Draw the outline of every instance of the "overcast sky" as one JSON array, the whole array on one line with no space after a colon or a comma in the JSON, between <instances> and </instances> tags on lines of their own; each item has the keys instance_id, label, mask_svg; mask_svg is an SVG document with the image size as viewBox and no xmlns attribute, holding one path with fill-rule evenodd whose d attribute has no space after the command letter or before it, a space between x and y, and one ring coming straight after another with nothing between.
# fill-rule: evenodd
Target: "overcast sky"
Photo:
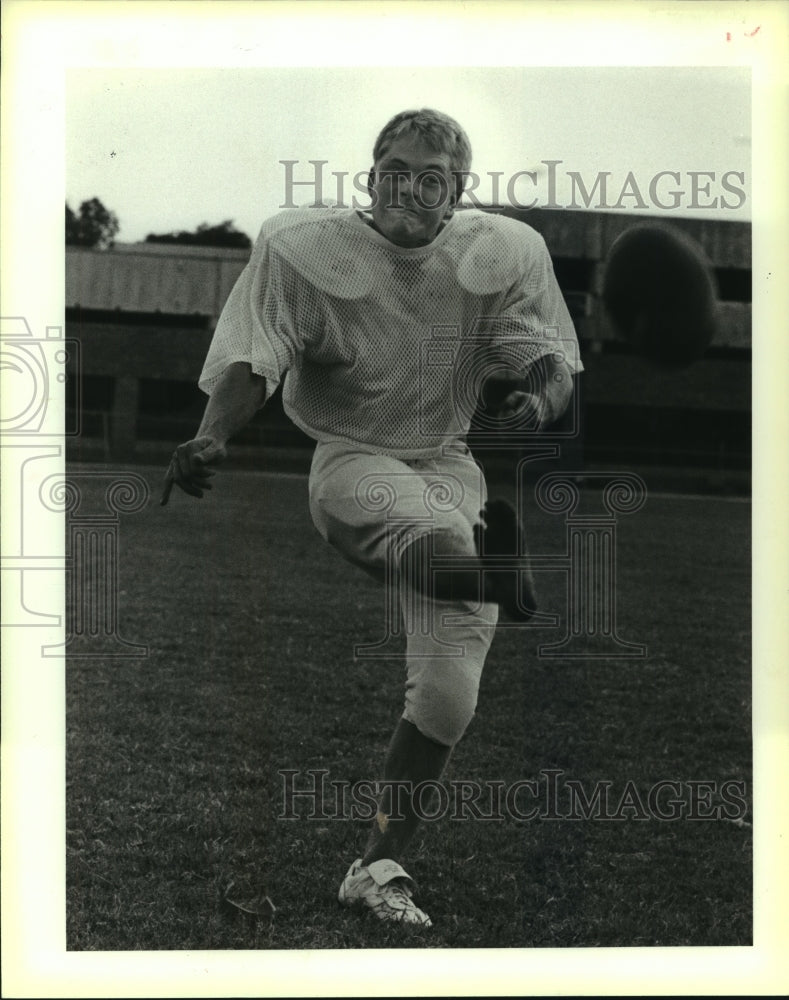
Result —
<instances>
[{"instance_id":1,"label":"overcast sky","mask_svg":"<svg viewBox=\"0 0 789 1000\"><path fill-rule=\"evenodd\" d=\"M348 201L355 190L347 179L339 192L335 173L364 171L370 166L372 145L379 128L395 112L412 106L433 106L452 114L465 126L472 143L481 201L494 193L491 172L500 172L499 200L547 203L547 160L555 160L556 202L571 208L573 193L571 174L576 173L575 201L583 207L578 177L590 193L599 172L607 172L607 205L654 214L749 219L751 174L750 73L746 67L576 67L346 68L68 69L66 76L66 193L72 208L94 195L119 216L121 241L140 241L150 232L164 232L232 219L238 228L254 237L263 219L279 210L287 199L285 160L296 160L293 179L308 180L315 176L309 160L325 160L323 198ZM292 197L297 204L310 202L314 189L299 186ZM537 179L510 180L516 172L537 169ZM698 179L694 205L692 170L714 175ZM653 180L662 171L679 172L680 182L668 176ZM592 207L601 207L599 187Z\"/></svg>"}]
</instances>

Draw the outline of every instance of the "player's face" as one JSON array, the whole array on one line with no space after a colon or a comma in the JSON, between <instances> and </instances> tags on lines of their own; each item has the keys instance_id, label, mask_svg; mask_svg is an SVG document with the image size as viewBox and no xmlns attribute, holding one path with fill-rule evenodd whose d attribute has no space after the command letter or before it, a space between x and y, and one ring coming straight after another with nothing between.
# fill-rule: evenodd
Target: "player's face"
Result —
<instances>
[{"instance_id":1,"label":"player's face","mask_svg":"<svg viewBox=\"0 0 789 1000\"><path fill-rule=\"evenodd\" d=\"M456 202L455 187L449 154L435 151L417 136L404 135L395 140L374 166L370 180L373 220L377 229L394 244L405 247L424 246L432 241L443 223L452 213Z\"/></svg>"}]
</instances>

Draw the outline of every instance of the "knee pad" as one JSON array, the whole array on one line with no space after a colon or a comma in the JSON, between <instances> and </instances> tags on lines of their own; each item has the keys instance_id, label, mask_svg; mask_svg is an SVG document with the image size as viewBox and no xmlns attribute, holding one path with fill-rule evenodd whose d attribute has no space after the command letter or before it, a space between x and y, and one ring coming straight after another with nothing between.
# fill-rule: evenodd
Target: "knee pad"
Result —
<instances>
[{"instance_id":1,"label":"knee pad","mask_svg":"<svg viewBox=\"0 0 789 1000\"><path fill-rule=\"evenodd\" d=\"M445 746L453 746L460 740L475 714L482 669L492 639L496 607L486 605L492 620L487 628L478 624L471 626L446 626L441 631L441 638L446 643L452 642L456 648L445 645L438 646L436 635L416 635L407 637L407 674L404 717L411 722L427 737ZM458 655L440 655L455 651ZM454 614L460 610L453 606Z\"/></svg>"},{"instance_id":2,"label":"knee pad","mask_svg":"<svg viewBox=\"0 0 789 1000\"><path fill-rule=\"evenodd\" d=\"M415 725L423 735L440 744L450 747L454 746L463 736L475 713L477 697L477 690L469 690L459 693L455 685L450 695L445 686L431 677L416 688L410 689L407 685L406 692L404 718Z\"/></svg>"}]
</instances>

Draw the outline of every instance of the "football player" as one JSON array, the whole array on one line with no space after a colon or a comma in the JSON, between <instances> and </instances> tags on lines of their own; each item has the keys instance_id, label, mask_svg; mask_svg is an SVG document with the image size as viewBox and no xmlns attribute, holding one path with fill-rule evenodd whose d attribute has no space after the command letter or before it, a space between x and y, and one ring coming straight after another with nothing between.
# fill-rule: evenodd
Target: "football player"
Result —
<instances>
[{"instance_id":1,"label":"football player","mask_svg":"<svg viewBox=\"0 0 789 1000\"><path fill-rule=\"evenodd\" d=\"M451 752L474 715L481 673L500 609L514 620L527 620L537 607L530 574L483 569L490 554L524 554L524 541L516 513L502 501L488 503L483 473L465 443L474 409L490 373L509 373L497 404L502 421L535 430L553 423L566 410L580 365L575 334L542 237L523 223L473 209L457 210L472 159L468 136L453 118L430 109L398 113L376 138L369 178L370 208L290 209L265 221L246 268L233 289L218 321L199 384L210 396L196 438L177 447L165 476L164 504L174 483L192 496L203 496L232 436L247 424L283 379L283 405L291 420L316 441L309 482L309 507L317 530L352 563L397 587L406 637L405 703L386 756L378 812L363 854L352 863L339 890L340 903L368 907L381 919L430 926L430 919L413 901L413 881L400 863L420 820L412 797L394 792L440 778Z\"/></svg>"}]
</instances>

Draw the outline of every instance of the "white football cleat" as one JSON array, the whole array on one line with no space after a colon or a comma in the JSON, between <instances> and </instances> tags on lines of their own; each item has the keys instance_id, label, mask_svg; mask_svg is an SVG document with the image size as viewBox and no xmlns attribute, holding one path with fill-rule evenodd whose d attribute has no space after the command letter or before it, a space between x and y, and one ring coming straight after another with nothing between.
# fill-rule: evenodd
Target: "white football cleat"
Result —
<instances>
[{"instance_id":1,"label":"white football cleat","mask_svg":"<svg viewBox=\"0 0 789 1000\"><path fill-rule=\"evenodd\" d=\"M433 924L429 917L412 902L413 880L398 863L388 859L383 859L373 862L368 866L362 866L362 859L357 859L351 866L340 887L338 897L340 903L346 906L366 906L381 920L405 923L429 927Z\"/></svg>"}]
</instances>

